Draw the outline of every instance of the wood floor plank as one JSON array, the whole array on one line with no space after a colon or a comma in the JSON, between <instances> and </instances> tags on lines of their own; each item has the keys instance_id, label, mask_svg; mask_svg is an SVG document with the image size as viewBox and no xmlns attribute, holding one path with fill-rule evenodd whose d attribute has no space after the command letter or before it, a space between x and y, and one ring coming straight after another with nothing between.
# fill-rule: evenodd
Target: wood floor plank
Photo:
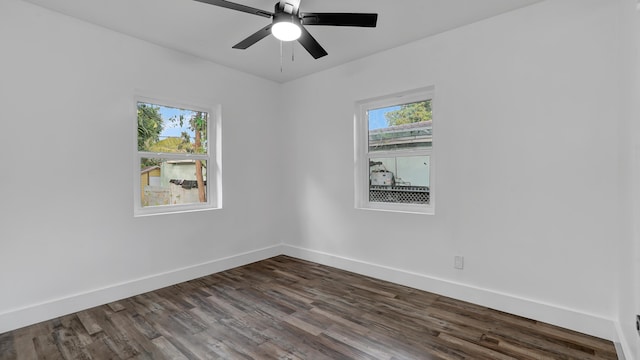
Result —
<instances>
[{"instance_id":1,"label":"wood floor plank","mask_svg":"<svg viewBox=\"0 0 640 360\"><path fill-rule=\"evenodd\" d=\"M282 319L289 324L293 326L314 336L318 336L324 332L324 330L313 325L303 320L292 315L289 316Z\"/></svg>"},{"instance_id":2,"label":"wood floor plank","mask_svg":"<svg viewBox=\"0 0 640 360\"><path fill-rule=\"evenodd\" d=\"M490 360L517 360L516 358L482 346L455 336L444 333L440 333L439 337L445 341L453 347L463 351L471 357L479 360L483 359Z\"/></svg>"},{"instance_id":3,"label":"wood floor plank","mask_svg":"<svg viewBox=\"0 0 640 360\"><path fill-rule=\"evenodd\" d=\"M19 329L13 332L15 345L14 345L16 352L16 359L37 359L38 357L35 346L34 339L37 336L44 334L50 333L50 329L45 324L46 323L39 323L34 325ZM0 359L3 358L1 351L0 353Z\"/></svg>"},{"instance_id":4,"label":"wood floor plank","mask_svg":"<svg viewBox=\"0 0 640 360\"><path fill-rule=\"evenodd\" d=\"M22 331L13 338L14 343L14 347L15 353L11 351L0 351L0 358L8 360L25 359L35 359L38 357L34 347L33 338L34 337L30 331L28 332Z\"/></svg>"},{"instance_id":5,"label":"wood floor plank","mask_svg":"<svg viewBox=\"0 0 640 360\"><path fill-rule=\"evenodd\" d=\"M260 350L264 351L265 354L267 354L265 358L271 359L288 360L306 360L299 357L282 348L270 341L264 343L259 346Z\"/></svg>"},{"instance_id":6,"label":"wood floor plank","mask_svg":"<svg viewBox=\"0 0 640 360\"><path fill-rule=\"evenodd\" d=\"M326 335L336 340L359 350L368 355L377 359L391 359L392 356L380 346L369 339L359 334L356 334L341 327L331 327L325 331Z\"/></svg>"},{"instance_id":7,"label":"wood floor plank","mask_svg":"<svg viewBox=\"0 0 640 360\"><path fill-rule=\"evenodd\" d=\"M44 335L39 335L33 338L34 346L38 359L43 360L60 360L64 359L58 348L55 343L55 341L52 334L42 334Z\"/></svg>"},{"instance_id":8,"label":"wood floor plank","mask_svg":"<svg viewBox=\"0 0 640 360\"><path fill-rule=\"evenodd\" d=\"M268 337L263 334L263 331L269 327L268 323L258 321L250 317L241 317L239 318L229 318L221 320L221 324L228 329L228 334L231 335L233 334L235 339L239 339L235 342L242 342L251 341L250 346L258 345L268 341Z\"/></svg>"},{"instance_id":9,"label":"wood floor plank","mask_svg":"<svg viewBox=\"0 0 640 360\"><path fill-rule=\"evenodd\" d=\"M85 328L89 335L93 335L101 331L102 331L102 329L97 323L90 313L86 311L81 311L77 313L77 316L80 321Z\"/></svg>"},{"instance_id":10,"label":"wood floor plank","mask_svg":"<svg viewBox=\"0 0 640 360\"><path fill-rule=\"evenodd\" d=\"M16 333L5 333L0 335L0 354L8 360L13 360L17 358L16 344L15 339Z\"/></svg>"},{"instance_id":11,"label":"wood floor plank","mask_svg":"<svg viewBox=\"0 0 640 360\"><path fill-rule=\"evenodd\" d=\"M366 334L369 330L368 328L357 323L344 316L316 307L310 310L311 314L312 313L318 314L325 317L330 320L330 323L335 323L347 328L354 332L362 335Z\"/></svg>"},{"instance_id":12,"label":"wood floor plank","mask_svg":"<svg viewBox=\"0 0 640 360\"><path fill-rule=\"evenodd\" d=\"M54 340L63 358L68 359L89 360L93 358L87 350L85 346L72 329L60 327L55 329L53 335Z\"/></svg>"},{"instance_id":13,"label":"wood floor plank","mask_svg":"<svg viewBox=\"0 0 640 360\"><path fill-rule=\"evenodd\" d=\"M517 342L511 342L508 340L484 335L480 342L485 347L498 350L506 354L519 359L532 360L552 360L557 359L557 356L546 352L544 349L533 348L524 344Z\"/></svg>"},{"instance_id":14,"label":"wood floor plank","mask_svg":"<svg viewBox=\"0 0 640 360\"><path fill-rule=\"evenodd\" d=\"M132 340L129 335L129 330L119 322L120 315L114 315L119 313L118 312L114 313L105 311L103 315L95 319L103 330L103 332L92 335L105 343L108 348L119 357L123 359L127 359L144 355L143 351L140 350L141 345ZM120 311L124 311L123 307ZM105 336L98 336L102 334Z\"/></svg>"},{"instance_id":15,"label":"wood floor plank","mask_svg":"<svg viewBox=\"0 0 640 360\"><path fill-rule=\"evenodd\" d=\"M145 317L137 313L127 313L127 317L128 316L132 324L140 334L142 334L146 339L152 340L156 338L162 336L158 332L153 325L148 322Z\"/></svg>"},{"instance_id":16,"label":"wood floor plank","mask_svg":"<svg viewBox=\"0 0 640 360\"><path fill-rule=\"evenodd\" d=\"M92 343L87 345L87 351L92 355L94 359L107 360L123 360L109 345L109 341L104 341L107 339L107 335L103 331L94 335Z\"/></svg>"},{"instance_id":17,"label":"wood floor plank","mask_svg":"<svg viewBox=\"0 0 640 360\"><path fill-rule=\"evenodd\" d=\"M331 360L331 357L327 356L323 352L318 350L317 345L314 341L310 341L308 336L295 327L284 322L282 322L271 327L265 330L263 333L269 337L269 341L286 350L288 354L294 355L296 358L306 359ZM325 349L328 351L333 351L330 349Z\"/></svg>"},{"instance_id":18,"label":"wood floor plank","mask_svg":"<svg viewBox=\"0 0 640 360\"><path fill-rule=\"evenodd\" d=\"M116 312L124 310L125 308L121 303L117 302L113 302L106 305L114 312Z\"/></svg>"},{"instance_id":19,"label":"wood floor plank","mask_svg":"<svg viewBox=\"0 0 640 360\"><path fill-rule=\"evenodd\" d=\"M357 359L362 360L373 359L375 360L376 358L366 353L361 351L356 348L338 340L324 333L316 338L316 342L321 345L328 349L331 349L340 355L335 356L335 359Z\"/></svg>"},{"instance_id":20,"label":"wood floor plank","mask_svg":"<svg viewBox=\"0 0 640 360\"><path fill-rule=\"evenodd\" d=\"M0 360L83 359L225 359L283 359L298 360L347 359L506 360L516 359L531 360L617 360L615 348L611 342L565 329L431 293L286 256L278 256L261 261L135 296L0 335Z\"/></svg>"},{"instance_id":21,"label":"wood floor plank","mask_svg":"<svg viewBox=\"0 0 640 360\"><path fill-rule=\"evenodd\" d=\"M151 340L152 342L160 351L167 359L180 360L188 360L188 358L181 352L170 342L165 338L162 335Z\"/></svg>"}]
</instances>

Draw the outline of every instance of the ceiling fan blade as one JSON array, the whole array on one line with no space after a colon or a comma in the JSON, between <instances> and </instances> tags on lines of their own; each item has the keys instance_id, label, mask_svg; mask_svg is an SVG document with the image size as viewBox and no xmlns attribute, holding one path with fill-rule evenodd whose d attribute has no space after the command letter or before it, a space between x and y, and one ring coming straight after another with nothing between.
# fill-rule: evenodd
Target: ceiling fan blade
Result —
<instances>
[{"instance_id":1,"label":"ceiling fan blade","mask_svg":"<svg viewBox=\"0 0 640 360\"><path fill-rule=\"evenodd\" d=\"M302 25L317 25L340 26L369 27L376 27L378 14L372 13L300 13L301 21Z\"/></svg>"},{"instance_id":2,"label":"ceiling fan blade","mask_svg":"<svg viewBox=\"0 0 640 360\"><path fill-rule=\"evenodd\" d=\"M260 40L271 34L271 30L272 24L269 24L248 37L232 47L238 49L246 49Z\"/></svg>"},{"instance_id":3,"label":"ceiling fan blade","mask_svg":"<svg viewBox=\"0 0 640 360\"><path fill-rule=\"evenodd\" d=\"M303 26L301 29L302 33L298 41L315 59L328 55L328 54L322 47L311 35Z\"/></svg>"},{"instance_id":4,"label":"ceiling fan blade","mask_svg":"<svg viewBox=\"0 0 640 360\"><path fill-rule=\"evenodd\" d=\"M194 0L199 2L217 6L248 13L268 18L272 18L273 14L272 12L262 10L228 1L222 0Z\"/></svg>"}]
</instances>

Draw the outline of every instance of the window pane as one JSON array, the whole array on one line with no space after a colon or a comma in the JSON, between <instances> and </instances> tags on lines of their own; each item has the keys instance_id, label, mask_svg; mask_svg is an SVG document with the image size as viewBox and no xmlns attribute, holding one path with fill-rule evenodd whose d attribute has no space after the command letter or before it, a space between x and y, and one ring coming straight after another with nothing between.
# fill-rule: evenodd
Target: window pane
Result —
<instances>
[{"instance_id":1,"label":"window pane","mask_svg":"<svg viewBox=\"0 0 640 360\"><path fill-rule=\"evenodd\" d=\"M426 155L419 156L405 156L377 158L370 158L369 163L369 202L400 203L429 204L429 182L430 156Z\"/></svg>"},{"instance_id":2,"label":"window pane","mask_svg":"<svg viewBox=\"0 0 640 360\"><path fill-rule=\"evenodd\" d=\"M207 164L205 160L170 160L154 158L141 158L140 178L141 186L141 207L203 203L207 201L206 186L206 169Z\"/></svg>"},{"instance_id":3,"label":"window pane","mask_svg":"<svg viewBox=\"0 0 640 360\"><path fill-rule=\"evenodd\" d=\"M207 128L208 114L204 112L182 109L147 103L138 102L137 106L138 118L138 151L144 151L160 153L198 153L203 154L207 153Z\"/></svg>"},{"instance_id":4,"label":"window pane","mask_svg":"<svg viewBox=\"0 0 640 360\"><path fill-rule=\"evenodd\" d=\"M367 114L368 120L368 151L375 151L431 147L432 143L432 119L431 100L423 101L388 107L369 110Z\"/></svg>"}]
</instances>

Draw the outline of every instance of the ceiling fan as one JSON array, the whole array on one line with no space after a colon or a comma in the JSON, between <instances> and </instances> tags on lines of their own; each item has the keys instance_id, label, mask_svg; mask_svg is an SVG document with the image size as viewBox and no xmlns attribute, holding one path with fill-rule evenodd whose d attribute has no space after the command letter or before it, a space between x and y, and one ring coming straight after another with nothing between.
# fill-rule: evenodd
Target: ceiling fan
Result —
<instances>
[{"instance_id":1,"label":"ceiling fan","mask_svg":"<svg viewBox=\"0 0 640 360\"><path fill-rule=\"evenodd\" d=\"M307 13L299 11L300 0L282 0L276 3L274 12L266 11L224 0L194 0L196 1L256 15L272 19L272 23L264 27L232 47L238 49L246 49L270 34L282 41L292 41L296 40L316 59L326 56L327 52L302 25L317 25L363 27L376 27L378 14L372 13Z\"/></svg>"}]
</instances>

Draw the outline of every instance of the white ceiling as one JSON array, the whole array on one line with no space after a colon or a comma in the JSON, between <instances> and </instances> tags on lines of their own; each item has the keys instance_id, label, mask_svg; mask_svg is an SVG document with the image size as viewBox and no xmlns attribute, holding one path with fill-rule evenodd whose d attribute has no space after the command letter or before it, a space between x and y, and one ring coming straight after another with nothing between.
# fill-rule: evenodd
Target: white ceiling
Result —
<instances>
[{"instance_id":1,"label":"white ceiling","mask_svg":"<svg viewBox=\"0 0 640 360\"><path fill-rule=\"evenodd\" d=\"M374 28L361 28L318 26L308 26L308 30L325 49L329 55L315 61L299 44L284 43L281 72L280 42L271 35L245 50L232 49L232 46L269 23L270 19L189 0L24 0L31 3L160 45L204 58L220 64L278 82L285 82L378 52L538 2L543 0L301 0L301 12L364 12L379 13L378 26ZM238 3L272 12L277 0L233 0ZM292 51L296 59L291 61Z\"/></svg>"}]
</instances>

